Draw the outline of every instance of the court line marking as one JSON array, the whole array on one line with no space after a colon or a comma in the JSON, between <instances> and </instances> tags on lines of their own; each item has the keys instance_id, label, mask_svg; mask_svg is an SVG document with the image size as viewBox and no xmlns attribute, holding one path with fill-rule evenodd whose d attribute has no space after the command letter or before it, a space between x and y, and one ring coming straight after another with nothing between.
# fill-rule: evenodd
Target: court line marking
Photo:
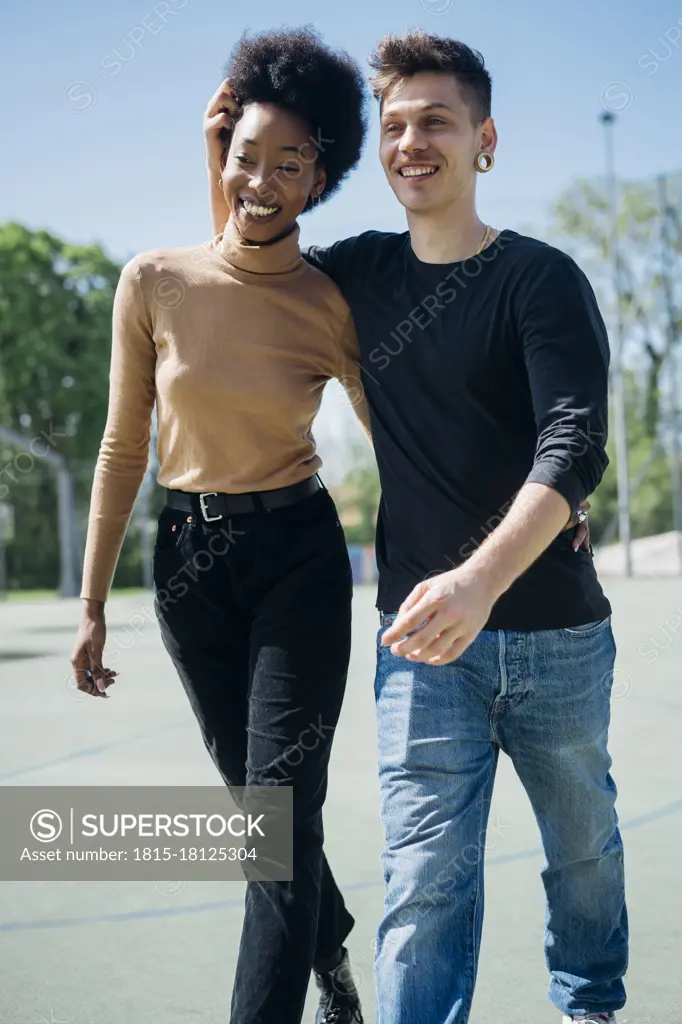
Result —
<instances>
[{"instance_id":1,"label":"court line marking","mask_svg":"<svg viewBox=\"0 0 682 1024\"><path fill-rule=\"evenodd\" d=\"M245 898L184 905L178 907L148 908L141 910L66 918L58 918L0 923L0 933L41 930L92 925L144 919L164 918L206 912L243 907ZM619 824L620 831L626 831L641 827L682 811L682 798L662 807ZM486 860L486 866L493 866L532 858L543 854L542 847L534 847L513 854L497 856ZM348 884L342 888L344 892L364 890L383 886L383 881L368 881Z\"/></svg>"},{"instance_id":2,"label":"court line marking","mask_svg":"<svg viewBox=\"0 0 682 1024\"><path fill-rule=\"evenodd\" d=\"M8 772L0 773L0 784L8 779L43 770L84 757L94 756L123 743L132 742L178 728L194 726L194 722L183 717L172 724L168 724L157 729L118 738L100 745L81 749L48 761L14 769ZM652 695L644 695L633 694L637 700L669 707L682 712L682 704L674 701Z\"/></svg>"},{"instance_id":3,"label":"court line marking","mask_svg":"<svg viewBox=\"0 0 682 1024\"><path fill-rule=\"evenodd\" d=\"M183 727L188 727L195 724L184 717L176 720L172 723L150 730L136 734L123 736L96 746L80 749L48 761L18 768L0 774L0 783L8 779L43 770L81 758L95 756L113 747L130 742L148 738L152 736Z\"/></svg>"},{"instance_id":4,"label":"court line marking","mask_svg":"<svg viewBox=\"0 0 682 1024\"><path fill-rule=\"evenodd\" d=\"M184 905L180 907L148 908L144 910L69 918L58 918L32 921L0 923L0 932L6 932L82 926L90 924L113 923L128 920L150 919L235 908L243 906L243 898L233 900L215 901L199 904ZM112 747L193 724L184 719L154 730L119 738L97 746L78 750L53 760L13 770L0 775L0 781L41 770L84 757L95 756ZM661 819L682 810L682 800L664 806L657 810L619 824L620 831L624 831L642 826ZM486 859L486 866L513 862L543 855L542 847L536 847L515 853ZM343 891L357 891L381 886L384 882L365 882L346 885ZM647 698L655 703L664 703L663 699L650 696ZM664 701L676 708L682 710L681 706L672 701Z\"/></svg>"}]
</instances>

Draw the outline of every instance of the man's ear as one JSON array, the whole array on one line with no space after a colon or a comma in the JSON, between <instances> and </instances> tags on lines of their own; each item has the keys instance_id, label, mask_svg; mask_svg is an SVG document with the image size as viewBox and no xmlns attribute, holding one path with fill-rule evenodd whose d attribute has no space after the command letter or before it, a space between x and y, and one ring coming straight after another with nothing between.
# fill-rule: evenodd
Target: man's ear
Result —
<instances>
[{"instance_id":1,"label":"man's ear","mask_svg":"<svg viewBox=\"0 0 682 1024\"><path fill-rule=\"evenodd\" d=\"M481 148L493 154L496 150L498 139L495 123L492 117L484 119L481 125L481 139L480 137Z\"/></svg>"}]
</instances>

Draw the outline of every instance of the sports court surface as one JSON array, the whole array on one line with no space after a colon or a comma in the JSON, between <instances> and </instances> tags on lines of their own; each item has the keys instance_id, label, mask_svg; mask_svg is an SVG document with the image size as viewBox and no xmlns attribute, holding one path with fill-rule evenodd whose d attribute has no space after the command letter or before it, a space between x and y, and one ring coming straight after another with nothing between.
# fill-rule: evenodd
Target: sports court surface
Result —
<instances>
[{"instance_id":1,"label":"sports court surface","mask_svg":"<svg viewBox=\"0 0 682 1024\"><path fill-rule=\"evenodd\" d=\"M174 884L128 883L0 883L0 1024L226 1024L242 914L243 883L180 883ZM77 600L0 604L0 783L4 785L214 785L217 779L182 690L163 649L151 612L151 597L113 597L108 610L110 642L123 648L117 668L121 674L108 701L84 697L71 687L68 659L79 609ZM632 945L628 1007L618 1018L624 1024L682 1024L682 761L682 587L680 579L605 581L612 602L619 655L614 691L611 747L626 854ZM546 996L547 981L542 950L543 908L539 835L527 800L504 757L498 774L486 863L486 915L479 981L470 1024L551 1024L559 1018ZM354 654L346 702L335 745L325 814L328 857L357 923L348 943L369 1024L373 1019L372 949L382 898L381 851L372 688L377 622L372 588L356 590ZM312 1022L316 1000L311 987L308 1020Z\"/></svg>"}]
</instances>

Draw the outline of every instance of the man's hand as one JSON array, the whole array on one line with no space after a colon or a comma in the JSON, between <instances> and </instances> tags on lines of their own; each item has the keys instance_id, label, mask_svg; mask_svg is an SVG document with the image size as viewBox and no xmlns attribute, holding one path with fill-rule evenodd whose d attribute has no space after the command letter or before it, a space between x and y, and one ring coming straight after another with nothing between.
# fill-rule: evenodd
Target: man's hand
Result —
<instances>
[{"instance_id":1,"label":"man's hand","mask_svg":"<svg viewBox=\"0 0 682 1024\"><path fill-rule=\"evenodd\" d=\"M416 587L401 606L394 622L382 635L382 644L391 646L391 652L412 661L426 662L433 665L442 665L455 660L469 647L486 623L497 595L488 586L484 574L474 574L466 563L457 568L426 580Z\"/></svg>"},{"instance_id":2,"label":"man's hand","mask_svg":"<svg viewBox=\"0 0 682 1024\"><path fill-rule=\"evenodd\" d=\"M565 514L569 507L565 498L545 484L531 483L522 487L502 522L463 565L418 584L401 606L394 622L383 634L382 643L390 647L393 654L433 665L442 665L454 661L468 648L485 625L495 602L563 530L578 527L573 543L575 551L581 546L589 548L589 532L586 522L580 523L577 514L566 524ZM586 513L590 508L586 500L580 507Z\"/></svg>"},{"instance_id":3,"label":"man's hand","mask_svg":"<svg viewBox=\"0 0 682 1024\"><path fill-rule=\"evenodd\" d=\"M222 161L228 135L234 126L234 119L239 111L239 104L226 78L222 83L209 102L204 115L203 124L206 152L207 167L217 180L222 170Z\"/></svg>"}]
</instances>

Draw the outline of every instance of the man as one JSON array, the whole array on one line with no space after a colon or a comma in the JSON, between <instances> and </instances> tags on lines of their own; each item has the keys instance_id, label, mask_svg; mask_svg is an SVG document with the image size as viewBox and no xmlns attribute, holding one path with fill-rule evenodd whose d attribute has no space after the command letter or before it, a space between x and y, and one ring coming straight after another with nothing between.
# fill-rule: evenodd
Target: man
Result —
<instances>
[{"instance_id":1,"label":"man","mask_svg":"<svg viewBox=\"0 0 682 1024\"><path fill-rule=\"evenodd\" d=\"M384 39L371 60L381 117L381 161L391 188L407 212L408 233L369 232L307 255L339 284L354 314L382 490L377 536L381 624L376 687L387 894L377 949L376 974L379 1024L466 1024L473 998L483 915L483 848L498 751L508 753L531 801L541 832L547 861L543 874L548 910L545 950L551 976L550 997L567 1021L612 1022L625 1001L627 931L622 852L607 742L615 649L607 600L596 577L592 557L564 527L604 475L607 425L608 340L592 289L574 262L560 251L510 230L493 232L476 216L475 178L493 167L497 136L490 109L491 80L480 55L456 41L416 32ZM217 231L226 218L213 189L212 202ZM209 176L216 147L209 139Z\"/></svg>"}]
</instances>

